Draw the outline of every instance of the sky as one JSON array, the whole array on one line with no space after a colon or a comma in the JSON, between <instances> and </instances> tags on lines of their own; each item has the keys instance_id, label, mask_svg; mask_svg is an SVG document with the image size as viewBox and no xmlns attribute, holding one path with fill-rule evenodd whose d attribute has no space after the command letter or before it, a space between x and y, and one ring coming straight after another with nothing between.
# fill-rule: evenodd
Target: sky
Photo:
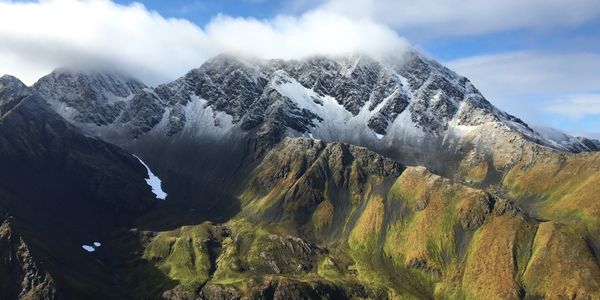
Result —
<instances>
[{"instance_id":1,"label":"sky","mask_svg":"<svg viewBox=\"0 0 600 300\"><path fill-rule=\"evenodd\" d=\"M12 74L30 84L55 68L67 65L82 65L95 67L116 66L152 85L173 80L213 56L223 52L241 53L264 58L299 58L314 54L338 54L362 52L376 56L388 53L400 53L409 48L415 48L470 79L493 104L533 125L554 127L571 134L600 138L600 1L594 0L370 0L206 0L202 1L116 0L61 0L15 1L0 0L0 74Z\"/></svg>"}]
</instances>

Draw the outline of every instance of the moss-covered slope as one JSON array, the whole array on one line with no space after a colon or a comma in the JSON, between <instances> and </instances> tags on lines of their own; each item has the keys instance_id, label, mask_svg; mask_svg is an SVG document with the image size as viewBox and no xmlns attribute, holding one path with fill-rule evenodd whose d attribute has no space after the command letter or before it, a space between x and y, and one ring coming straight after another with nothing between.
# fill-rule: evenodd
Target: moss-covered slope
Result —
<instances>
[{"instance_id":1,"label":"moss-covered slope","mask_svg":"<svg viewBox=\"0 0 600 300\"><path fill-rule=\"evenodd\" d=\"M592 209L596 203L584 195L595 185L570 183L571 188L561 187L563 179L536 178L531 172L542 174L576 174L594 182L594 155L569 157L559 169L514 166L504 179L505 192L500 188L481 190L434 174L422 167L404 167L364 148L305 139L288 138L266 155L247 180L239 194L241 213L223 225L198 225L197 229L183 228L152 237L143 255L179 285L174 290L185 290L195 297L214 298L233 298L245 296L252 298L351 298L355 297L405 299L519 299L524 297L567 298L577 297L593 299L598 296L598 263L594 250L594 238L590 233L597 225ZM568 211L556 209L566 195L578 196L571 205L588 217L574 219ZM538 189L521 185L519 178L544 181ZM208 243L212 245L214 259L210 258Z\"/></svg>"}]
</instances>

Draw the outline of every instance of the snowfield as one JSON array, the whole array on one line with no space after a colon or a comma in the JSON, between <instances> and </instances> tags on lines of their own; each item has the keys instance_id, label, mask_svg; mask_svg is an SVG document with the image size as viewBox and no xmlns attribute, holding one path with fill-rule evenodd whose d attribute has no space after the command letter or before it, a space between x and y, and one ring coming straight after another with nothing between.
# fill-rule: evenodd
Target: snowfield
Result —
<instances>
[{"instance_id":1,"label":"snowfield","mask_svg":"<svg viewBox=\"0 0 600 300\"><path fill-rule=\"evenodd\" d=\"M148 174L148 177L149 178L145 179L147 183L151 188L157 199L161 200L165 200L167 196L167 192L166 194L162 189L161 185L161 181L150 169L138 156L134 155L147 170Z\"/></svg>"}]
</instances>

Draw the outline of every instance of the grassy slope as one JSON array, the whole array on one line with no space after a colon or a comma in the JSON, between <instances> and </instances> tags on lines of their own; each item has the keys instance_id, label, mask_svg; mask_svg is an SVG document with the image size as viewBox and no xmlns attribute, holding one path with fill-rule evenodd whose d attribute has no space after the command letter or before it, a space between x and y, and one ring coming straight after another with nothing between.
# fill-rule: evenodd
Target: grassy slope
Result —
<instances>
[{"instance_id":1,"label":"grassy slope","mask_svg":"<svg viewBox=\"0 0 600 300\"><path fill-rule=\"evenodd\" d=\"M243 212L225 225L232 233L227 237L217 237L207 228L199 230L182 229L157 235L146 249L145 257L157 265L167 276L184 287L197 290L206 282L210 285L231 286L241 294L256 295L256 289L267 289L271 282L299 282L313 286L318 283L344 290L346 296L381 298L515 299L527 296L543 296L549 299L574 296L598 298L600 271L591 247L595 243L591 234L598 226L597 202L598 170L600 155L556 156L541 157L538 163L518 163L506 176L503 182L508 191L507 196L527 209L525 213L506 200L491 197L488 193L435 175L420 166L403 169L394 163L360 148L295 139L286 141L268 155L253 173L240 197ZM219 242L220 253L214 262L208 259L202 241L207 239ZM482 181L484 171L469 173L473 182ZM214 267L214 274L202 264L206 262Z\"/></svg>"}]
</instances>

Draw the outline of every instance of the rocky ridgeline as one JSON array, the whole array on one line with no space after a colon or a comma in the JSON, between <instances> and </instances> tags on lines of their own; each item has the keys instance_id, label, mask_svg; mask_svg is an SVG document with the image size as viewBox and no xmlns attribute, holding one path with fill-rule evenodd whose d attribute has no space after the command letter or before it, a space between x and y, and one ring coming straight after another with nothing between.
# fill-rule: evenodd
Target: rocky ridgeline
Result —
<instances>
[{"instance_id":1,"label":"rocky ridgeline","mask_svg":"<svg viewBox=\"0 0 600 300\"><path fill-rule=\"evenodd\" d=\"M303 135L326 140L346 142L384 150L399 140L420 146L419 140L445 140L486 123L494 122L504 125L530 141L559 150L576 152L600 150L600 142L584 139L573 139L566 143L557 143L545 135L541 135L519 119L497 109L487 101L468 79L415 52L409 52L402 57L376 60L364 55L333 57L318 56L299 60L262 60L223 55L217 56L173 82L150 89L137 80L107 72L71 72L61 69L42 78L33 86L62 116L93 134L101 136L106 132L118 132L127 139L139 137L151 131L163 136L191 135L184 130L203 119L221 134L236 129L276 141L287 135Z\"/></svg>"}]
</instances>

